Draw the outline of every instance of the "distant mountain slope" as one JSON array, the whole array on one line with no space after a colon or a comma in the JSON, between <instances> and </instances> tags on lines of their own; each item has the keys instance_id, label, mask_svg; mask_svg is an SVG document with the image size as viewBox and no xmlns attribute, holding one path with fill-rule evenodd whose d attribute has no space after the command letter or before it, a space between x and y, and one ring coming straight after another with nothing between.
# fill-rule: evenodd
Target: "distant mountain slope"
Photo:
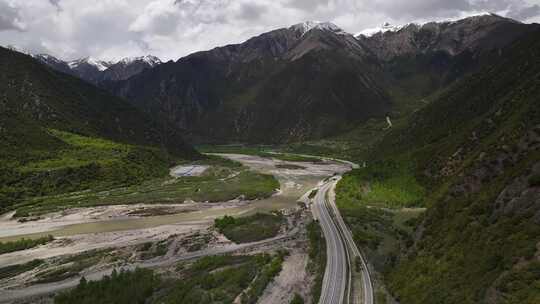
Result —
<instances>
[{"instance_id":1,"label":"distant mountain slope","mask_svg":"<svg viewBox=\"0 0 540 304\"><path fill-rule=\"evenodd\" d=\"M89 57L67 62L47 54L30 55L55 70L72 75L91 83L98 85L103 82L125 80L146 70L161 64L159 58L152 56L131 57L125 58L117 62L111 62L99 60Z\"/></svg>"},{"instance_id":2,"label":"distant mountain slope","mask_svg":"<svg viewBox=\"0 0 540 304\"><path fill-rule=\"evenodd\" d=\"M414 104L422 106L422 99L482 66L500 60L501 50L521 37L539 28L539 25L523 24L514 20L491 14L484 14L450 22L432 22L421 25L411 24L402 27L392 28L388 27L382 31L368 36L358 35L359 42L372 52L380 61L383 69L388 78L391 95L399 104L397 108L399 114L403 114L403 108L415 108Z\"/></svg>"},{"instance_id":3,"label":"distant mountain slope","mask_svg":"<svg viewBox=\"0 0 540 304\"><path fill-rule=\"evenodd\" d=\"M373 52L379 58L386 61L402 56L413 55L442 51L450 55L455 56L466 51L478 52L503 47L515 39L518 30L527 26L517 21L492 14L487 14L466 18L458 21L448 22L431 22L421 25L412 23L405 26L389 30L383 30L368 36L358 35L357 38Z\"/></svg>"},{"instance_id":4,"label":"distant mountain slope","mask_svg":"<svg viewBox=\"0 0 540 304\"><path fill-rule=\"evenodd\" d=\"M90 57L79 59L68 62L67 63L70 69L72 75L76 76L91 83L96 84L100 82L101 78L101 73L108 69L114 63L105 61L98 60Z\"/></svg>"},{"instance_id":5,"label":"distant mountain slope","mask_svg":"<svg viewBox=\"0 0 540 304\"><path fill-rule=\"evenodd\" d=\"M496 57L499 49L535 28L495 15L488 15L469 18L451 23L430 23L420 27L412 25L399 30L357 39L333 24L308 22L262 34L241 44L231 45L193 54L174 62L167 63L146 71L125 81L106 84L112 92L129 100L142 109L160 119L167 120L203 141L291 142L340 134L372 118L382 119L387 114L404 116L424 105L422 99Z\"/></svg>"},{"instance_id":6,"label":"distant mountain slope","mask_svg":"<svg viewBox=\"0 0 540 304\"><path fill-rule=\"evenodd\" d=\"M408 248L397 264L390 267L386 277L393 294L404 304L422 303L537 303L540 299L539 285L540 203L540 108L538 98L540 94L540 30L521 39L510 47L503 49L498 61L483 68L478 72L459 81L440 94L424 109L413 115L408 124L391 132L373 153L372 160L397 160L415 164L417 177L430 190L426 202L429 208L416 230L413 245Z\"/></svg>"},{"instance_id":7,"label":"distant mountain slope","mask_svg":"<svg viewBox=\"0 0 540 304\"><path fill-rule=\"evenodd\" d=\"M108 81L114 81L125 80L144 71L144 70L149 69L161 64L160 59L154 56L147 55L149 56L135 57L125 58L109 66L107 69L103 70L99 78L99 82Z\"/></svg>"},{"instance_id":8,"label":"distant mountain slope","mask_svg":"<svg viewBox=\"0 0 540 304\"><path fill-rule=\"evenodd\" d=\"M34 193L57 193L65 185L71 183L60 182L54 184L52 176L58 173L57 180L68 175L81 182L70 185L72 191L85 185L84 181L89 179L103 184L121 181L131 178L136 181L147 173L155 175L158 168L162 173L173 159L197 157L197 153L185 143L177 131L165 123L157 124L145 114L123 100L74 77L48 69L30 56L0 48L0 137L2 144L0 148L0 202L0 210L9 201L16 200L20 197ZM109 151L110 161L98 161L105 147L98 143L94 145L81 145L94 149L83 154L79 144L72 146L66 138L71 138L69 134L84 136L90 142L99 139L106 139L120 145L125 153L113 149ZM114 177L102 175L113 165L118 165L118 171ZM28 169L31 164L46 161L37 169ZM87 166L92 164L97 167L87 172ZM58 159L59 155L69 154L68 158ZM118 174L125 175L121 179Z\"/></svg>"},{"instance_id":9,"label":"distant mountain slope","mask_svg":"<svg viewBox=\"0 0 540 304\"><path fill-rule=\"evenodd\" d=\"M111 87L116 93L134 102L139 107L173 123L189 132L207 139L227 141L281 142L334 134L348 128L356 122L375 116L382 117L390 107L390 103L384 92L377 85L378 69L370 65L365 57L367 51L357 44L355 38L330 24L301 24L266 33L237 45L232 45L190 55L176 62L163 64Z\"/></svg>"},{"instance_id":10,"label":"distant mountain slope","mask_svg":"<svg viewBox=\"0 0 540 304\"><path fill-rule=\"evenodd\" d=\"M104 91L77 79L47 69L28 56L0 48L0 56L2 72L0 75L3 79L1 84L3 99L2 107L4 111L9 111L21 119L40 125L79 133L104 137L124 142L145 145L152 145L156 146L165 145L166 140L172 141L166 144L173 150L180 151L186 147L180 137L175 138L176 142L160 136L158 126L146 115L124 101L111 95Z\"/></svg>"}]
</instances>

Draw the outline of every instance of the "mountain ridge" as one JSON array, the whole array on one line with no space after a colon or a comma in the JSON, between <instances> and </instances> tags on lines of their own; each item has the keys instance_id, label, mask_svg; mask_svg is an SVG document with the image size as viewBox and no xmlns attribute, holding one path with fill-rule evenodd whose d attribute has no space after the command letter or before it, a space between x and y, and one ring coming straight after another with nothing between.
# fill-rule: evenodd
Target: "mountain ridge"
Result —
<instances>
[{"instance_id":1,"label":"mountain ridge","mask_svg":"<svg viewBox=\"0 0 540 304\"><path fill-rule=\"evenodd\" d=\"M109 81L117 81L126 79L140 73L145 70L152 68L163 62L157 57L152 55L148 55L132 57L126 57L116 61L108 61L96 59L90 56L68 61L63 60L49 54L43 53L34 54L29 51L12 46L7 46L8 49L33 57L42 63L57 71L72 75L91 83L97 85L102 82Z\"/></svg>"},{"instance_id":2,"label":"mountain ridge","mask_svg":"<svg viewBox=\"0 0 540 304\"><path fill-rule=\"evenodd\" d=\"M170 121L196 136L239 140L256 141L263 139L280 142L309 137L312 133L320 135L327 134L332 128L314 127L310 113L318 112L317 107L323 107L341 117L348 114L347 107L354 107L356 102L365 106L364 111L376 115L383 115L387 109L380 90L376 90L374 78L378 77L376 68L368 66L364 61L365 50L357 44L352 35L342 35L332 31L315 27L304 33L293 28L283 28L256 36L241 44L230 45L192 54L142 73L126 81L113 84L110 89L120 96L132 101L139 107ZM352 83L339 92L332 92L328 85L344 75L345 83ZM326 121L342 130L349 123L330 116ZM296 113L306 118L293 117L285 109L289 100L289 105L297 106ZM274 78L284 86L288 86L289 90L276 90L273 86ZM345 105L343 109L329 107L330 99ZM286 84L278 79L288 78L290 73L299 76L289 79L297 84ZM365 94L365 101L353 96L359 87ZM304 73L300 67L311 69L321 73ZM350 65L359 73L353 73L347 62L348 58L354 62ZM277 103L273 105L265 99L272 97ZM311 92L320 91L321 87L328 87L315 95ZM282 125L280 132L272 126ZM370 86L375 90L367 90L365 86ZM304 87L301 92L294 87ZM321 58L322 54L327 54L326 59ZM265 132L272 136L261 136ZM219 127L220 117L224 119ZM280 112L288 114L280 117ZM308 79L315 76L320 79ZM270 111L263 115L263 111Z\"/></svg>"},{"instance_id":3,"label":"mountain ridge","mask_svg":"<svg viewBox=\"0 0 540 304\"><path fill-rule=\"evenodd\" d=\"M181 128L197 141L210 141L289 142L329 136L348 130L370 119L380 119L387 115L405 115L401 108L413 108L420 105L418 101L486 62L482 53L497 51L534 27L530 25L522 25L498 16L490 15L468 18L454 22L451 29L443 32L443 38L427 35L427 46L411 47L412 53L387 60L379 54L394 52L392 44L379 43L377 36L372 40L358 39L329 23L303 23L261 34L239 44L234 44L194 53L144 72L124 81L108 83L106 87L112 92L131 101L138 107ZM461 29L468 29L456 45L446 46ZM473 34L477 28L482 29L482 34Z\"/></svg>"}]
</instances>

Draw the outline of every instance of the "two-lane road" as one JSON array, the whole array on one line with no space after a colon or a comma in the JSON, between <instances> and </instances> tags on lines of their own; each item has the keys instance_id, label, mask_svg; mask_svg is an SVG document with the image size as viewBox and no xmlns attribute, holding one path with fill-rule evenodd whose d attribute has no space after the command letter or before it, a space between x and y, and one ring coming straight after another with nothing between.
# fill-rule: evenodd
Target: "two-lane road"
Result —
<instances>
[{"instance_id":1,"label":"two-lane road","mask_svg":"<svg viewBox=\"0 0 540 304\"><path fill-rule=\"evenodd\" d=\"M352 303L373 304L373 289L368 266L364 258L354 242L350 231L343 220L335 204L335 198L334 189L339 177L332 179L320 186L316 195L312 206L312 210L315 218L319 221L325 237L327 245L327 262L319 304L333 304ZM350 271L356 257L360 257L362 264L362 302L355 298L351 300L351 294L352 284Z\"/></svg>"}]
</instances>

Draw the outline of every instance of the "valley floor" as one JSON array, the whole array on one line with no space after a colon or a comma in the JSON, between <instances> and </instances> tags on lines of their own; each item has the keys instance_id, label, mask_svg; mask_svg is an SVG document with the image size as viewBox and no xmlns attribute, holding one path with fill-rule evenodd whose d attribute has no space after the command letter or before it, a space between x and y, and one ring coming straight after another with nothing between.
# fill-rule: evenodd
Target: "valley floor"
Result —
<instances>
[{"instance_id":1,"label":"valley floor","mask_svg":"<svg viewBox=\"0 0 540 304\"><path fill-rule=\"evenodd\" d=\"M255 200L248 200L242 197L229 201L200 203L191 201L169 204L142 204L102 206L68 209L63 211L44 214L36 221L21 222L12 218L13 213L5 214L0 220L0 242L5 242L50 235L55 238L52 242L33 248L0 255L0 302L29 299L29 303L39 300L51 301L50 294L76 285L82 275L93 281L111 273L112 269L133 269L137 267L154 269L160 273L170 271L181 261L190 261L199 257L220 254L235 254L249 255L286 249L288 253L283 260L283 270L265 290L259 303L289 303L295 293L310 300L309 286L314 279L313 274L306 272L307 254L306 225L311 219L311 213L297 202L320 181L330 176L350 170L350 165L334 161L314 162L294 162L262 157L231 154L222 156L241 163L256 172L274 175L280 183L280 189L271 197ZM236 244L228 239L213 227L214 220L224 215L248 216L261 212L266 213L280 211L286 220L276 237L250 243ZM186 168L177 168L171 172L183 174ZM286 293L281 291L285 285L288 289Z\"/></svg>"}]
</instances>

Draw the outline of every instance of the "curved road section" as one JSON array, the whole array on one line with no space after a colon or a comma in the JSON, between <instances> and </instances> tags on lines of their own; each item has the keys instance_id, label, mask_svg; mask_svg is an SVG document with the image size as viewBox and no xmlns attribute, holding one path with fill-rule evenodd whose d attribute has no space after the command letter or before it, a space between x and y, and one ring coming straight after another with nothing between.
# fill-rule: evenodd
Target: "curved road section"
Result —
<instances>
[{"instance_id":1,"label":"curved road section","mask_svg":"<svg viewBox=\"0 0 540 304\"><path fill-rule=\"evenodd\" d=\"M373 289L368 267L364 258L354 242L350 231L343 220L335 204L334 193L335 186L340 177L335 177L320 186L316 195L312 206L312 210L315 218L319 221L327 243L327 263L323 280L321 295L319 302L321 304L361 303L362 304L373 304ZM351 295L352 282L350 271L356 257L360 257L362 264L362 301Z\"/></svg>"}]
</instances>

